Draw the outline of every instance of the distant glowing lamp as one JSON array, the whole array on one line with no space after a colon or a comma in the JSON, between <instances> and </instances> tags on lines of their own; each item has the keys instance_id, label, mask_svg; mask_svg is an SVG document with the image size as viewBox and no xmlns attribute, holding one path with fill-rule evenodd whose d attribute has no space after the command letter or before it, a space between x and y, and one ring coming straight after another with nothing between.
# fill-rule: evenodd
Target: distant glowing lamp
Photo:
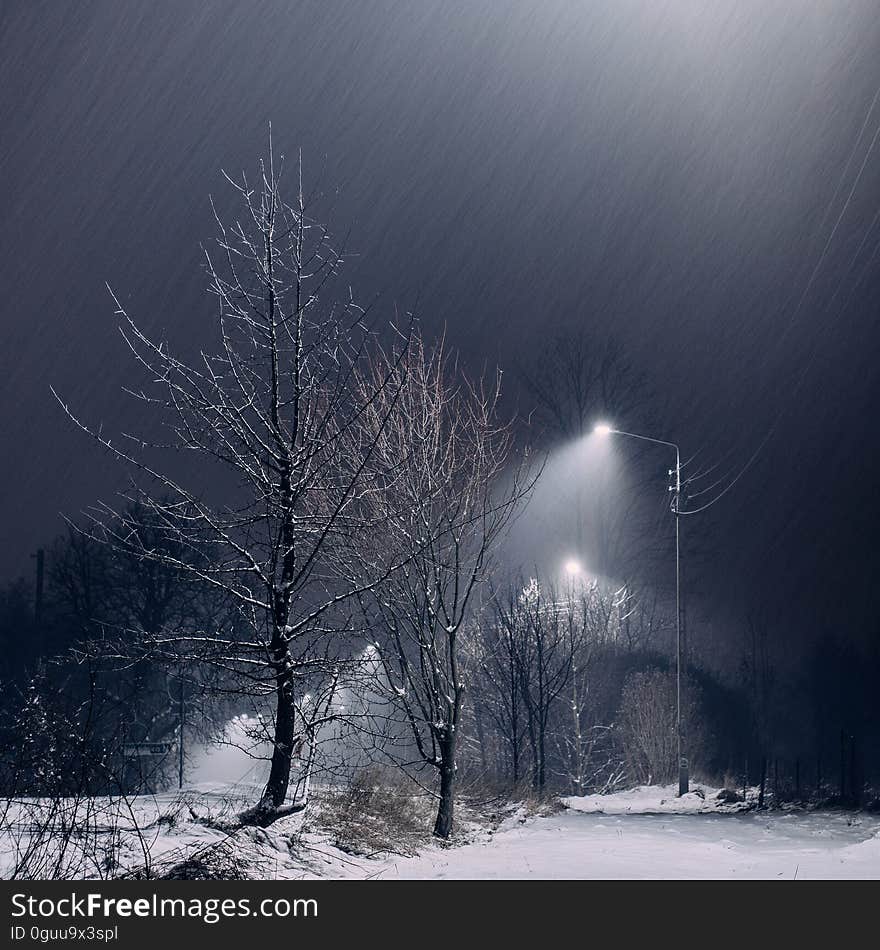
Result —
<instances>
[{"instance_id":1,"label":"distant glowing lamp","mask_svg":"<svg viewBox=\"0 0 880 950\"><path fill-rule=\"evenodd\" d=\"M613 429L609 424L605 423L600 423L595 425L594 430L593 430L596 435L606 436L612 433Z\"/></svg>"},{"instance_id":2,"label":"distant glowing lamp","mask_svg":"<svg viewBox=\"0 0 880 950\"><path fill-rule=\"evenodd\" d=\"M571 577L580 576L583 572L582 564L575 559L570 559L565 562L564 567L565 573Z\"/></svg>"}]
</instances>

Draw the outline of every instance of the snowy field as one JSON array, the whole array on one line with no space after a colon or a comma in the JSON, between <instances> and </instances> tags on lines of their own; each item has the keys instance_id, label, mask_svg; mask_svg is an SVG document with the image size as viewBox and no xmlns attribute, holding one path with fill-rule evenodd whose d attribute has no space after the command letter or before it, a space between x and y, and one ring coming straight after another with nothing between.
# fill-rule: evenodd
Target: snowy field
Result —
<instances>
[{"instance_id":1,"label":"snowy field","mask_svg":"<svg viewBox=\"0 0 880 950\"><path fill-rule=\"evenodd\" d=\"M637 815L631 814L597 815L567 811L554 817L534 819L519 826L500 829L490 844L474 844L446 851L431 850L414 859L393 862L380 873L382 878L525 879L880 879L880 822L875 818L823 813L775 813L732 815Z\"/></svg>"},{"instance_id":2,"label":"snowy field","mask_svg":"<svg viewBox=\"0 0 880 950\"><path fill-rule=\"evenodd\" d=\"M358 854L342 848L315 820L298 815L282 819L268 829L234 827L234 814L249 801L256 789L201 785L182 794L135 798L121 811L115 802L102 808L96 799L88 806L93 834L66 839L56 864L67 877L164 876L197 858L207 857L212 866L234 876L268 879L348 878L368 879L880 879L880 815L837 811L744 811L741 804L719 804L713 789L678 800L671 788L641 788L612 795L565 799L563 809L538 817L523 807L508 806L492 816L467 811L452 846L440 846L427 833L406 855L385 853ZM0 832L0 873L7 878L29 848L28 823L39 814L37 803L25 803L8 814Z\"/></svg>"}]
</instances>

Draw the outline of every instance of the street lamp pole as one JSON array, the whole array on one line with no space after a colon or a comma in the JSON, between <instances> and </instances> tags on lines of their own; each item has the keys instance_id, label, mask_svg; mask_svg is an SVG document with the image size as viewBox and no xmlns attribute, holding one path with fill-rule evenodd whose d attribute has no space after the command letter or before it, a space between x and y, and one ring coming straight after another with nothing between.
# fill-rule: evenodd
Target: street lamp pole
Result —
<instances>
[{"instance_id":1,"label":"street lamp pole","mask_svg":"<svg viewBox=\"0 0 880 950\"><path fill-rule=\"evenodd\" d=\"M681 456L679 446L671 442L615 429L608 425L600 424L593 430L600 435L620 435L673 448L675 452L675 464L674 475L675 479L673 489L674 495L671 509L675 517L676 644L676 708L679 797L689 792L689 766L685 751L686 747L682 714L682 656L681 611L680 530Z\"/></svg>"},{"instance_id":2,"label":"street lamp pole","mask_svg":"<svg viewBox=\"0 0 880 950\"><path fill-rule=\"evenodd\" d=\"M681 468L680 449L676 446L675 488L674 493L675 538L676 588L676 651L677 737L679 772L679 797L689 792L689 766L685 751L685 739L681 705L682 687L682 653L680 592L681 588L680 565L680 518Z\"/></svg>"}]
</instances>

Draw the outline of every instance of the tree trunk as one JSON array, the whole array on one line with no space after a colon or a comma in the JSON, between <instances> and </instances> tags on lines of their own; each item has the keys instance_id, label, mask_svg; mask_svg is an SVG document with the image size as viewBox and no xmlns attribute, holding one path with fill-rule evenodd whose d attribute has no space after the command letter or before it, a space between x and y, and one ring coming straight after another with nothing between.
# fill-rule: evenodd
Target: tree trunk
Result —
<instances>
[{"instance_id":1,"label":"tree trunk","mask_svg":"<svg viewBox=\"0 0 880 950\"><path fill-rule=\"evenodd\" d=\"M520 687L515 675L515 668L516 660L514 656L510 656L510 676L509 681L511 737L512 771L513 787L518 787L520 779L520 743L522 734L519 728L519 710L518 697Z\"/></svg>"},{"instance_id":2,"label":"tree trunk","mask_svg":"<svg viewBox=\"0 0 880 950\"><path fill-rule=\"evenodd\" d=\"M294 686L289 672L278 677L276 713L274 744L269 778L257 809L258 821L268 823L274 813L284 805L289 785L294 740L295 722Z\"/></svg>"},{"instance_id":3,"label":"tree trunk","mask_svg":"<svg viewBox=\"0 0 880 950\"><path fill-rule=\"evenodd\" d=\"M453 828L455 780L455 739L451 735L443 744L441 751L443 762L440 768L440 798L437 815L433 832L434 836L446 840L451 835Z\"/></svg>"},{"instance_id":4,"label":"tree trunk","mask_svg":"<svg viewBox=\"0 0 880 950\"><path fill-rule=\"evenodd\" d=\"M543 795L546 782L546 759L545 738L546 728L543 722L540 727L538 749L539 758L538 775L538 792Z\"/></svg>"},{"instance_id":5,"label":"tree trunk","mask_svg":"<svg viewBox=\"0 0 880 950\"><path fill-rule=\"evenodd\" d=\"M480 753L482 771L484 776L488 776L488 765L485 736L480 702L474 703L474 711L475 723Z\"/></svg>"},{"instance_id":6,"label":"tree trunk","mask_svg":"<svg viewBox=\"0 0 880 950\"><path fill-rule=\"evenodd\" d=\"M584 794L583 787L583 745L576 677L576 670L572 680L572 704L574 743L574 768L573 783L574 789L573 794L580 796Z\"/></svg>"},{"instance_id":7,"label":"tree trunk","mask_svg":"<svg viewBox=\"0 0 880 950\"><path fill-rule=\"evenodd\" d=\"M529 712L529 740L532 756L532 787L536 790L538 789L539 775L539 759L537 737L535 731L531 710Z\"/></svg>"}]
</instances>

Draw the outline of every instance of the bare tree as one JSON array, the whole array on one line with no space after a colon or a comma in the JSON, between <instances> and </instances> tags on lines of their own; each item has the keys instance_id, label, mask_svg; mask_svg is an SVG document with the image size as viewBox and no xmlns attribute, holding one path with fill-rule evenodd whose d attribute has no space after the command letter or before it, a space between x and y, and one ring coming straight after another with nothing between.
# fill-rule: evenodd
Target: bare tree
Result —
<instances>
[{"instance_id":1,"label":"bare tree","mask_svg":"<svg viewBox=\"0 0 880 950\"><path fill-rule=\"evenodd\" d=\"M478 625L478 634L470 642L470 664L473 670L474 686L472 700L476 715L488 723L491 735L500 743L500 753L496 771L500 775L506 775L514 787L518 786L523 774L527 728L526 711L522 700L517 659L517 643L509 626L489 620Z\"/></svg>"},{"instance_id":2,"label":"bare tree","mask_svg":"<svg viewBox=\"0 0 880 950\"><path fill-rule=\"evenodd\" d=\"M551 724L553 743L555 747L555 770L575 795L584 795L588 789L606 790L619 782L626 772L613 741L613 729L608 719L603 717L595 700L595 682L602 674L597 660L623 647L632 651L630 622L637 609L624 586L614 591L605 589L596 580L572 586L562 604L562 618L571 659L571 672Z\"/></svg>"},{"instance_id":3,"label":"bare tree","mask_svg":"<svg viewBox=\"0 0 880 950\"><path fill-rule=\"evenodd\" d=\"M511 429L497 421L499 378L490 385L468 382L441 344L429 351L418 336L405 343L405 363L387 356L374 362L370 374L361 379L361 401L382 387L382 397L371 401L366 442L375 446L380 472L393 473L381 486L381 510L387 521L379 538L387 557L401 565L364 601L377 638L385 677L411 732L419 760L439 773L439 803L433 834L444 839L452 833L459 733L465 692L462 645L477 588L485 578L493 548L532 483L521 462L513 462ZM392 392L401 406L388 424ZM379 386L390 375L395 385Z\"/></svg>"},{"instance_id":4,"label":"bare tree","mask_svg":"<svg viewBox=\"0 0 880 950\"><path fill-rule=\"evenodd\" d=\"M130 394L161 413L172 435L163 445L141 436L120 443L78 422L133 472L132 486L119 506L103 505L92 512L93 535L142 560L173 568L228 598L237 610L234 625L195 631L166 630L146 635L152 656L185 652L191 660L213 664L236 677L241 688L274 699L271 767L263 795L247 818L265 825L298 804L286 805L292 759L312 725L301 700L308 680L332 681L343 653L336 636L349 623L345 603L378 582L391 567L363 568L354 581L351 566L353 548L370 509L363 504L364 472L376 463L372 446L361 441L356 459L351 453L352 433L367 437L360 420L370 410L372 440L380 439L404 381L392 359L380 374L356 376L374 337L361 310L348 295L339 304L330 289L343 261L324 226L313 219L299 169L290 204L281 196L282 162L277 168L271 149L255 184L226 177L237 195L242 215L228 226L215 211L218 233L216 252L205 251L209 289L217 301L216 344L193 362L174 356L165 340L152 340L116 301L123 337L148 380ZM198 458L197 474L186 474L162 449ZM129 513L131 504L148 513L151 532L146 536Z\"/></svg>"},{"instance_id":5,"label":"bare tree","mask_svg":"<svg viewBox=\"0 0 880 950\"><path fill-rule=\"evenodd\" d=\"M66 535L56 541L49 558L50 602L55 612L80 631L72 655L75 660L89 657L98 676L98 683L117 704L124 728L118 738L126 743L163 743L175 738L181 743L185 718L188 737L207 741L217 734L225 703L216 701L230 685L228 678L210 675L207 669L187 667L185 654L170 656L169 648L154 656L142 646L167 631L194 631L223 625L230 607L217 590L196 582L193 576L157 559L149 558L97 541L71 524ZM163 551L172 558L186 559L188 553L163 531L153 529L148 513L133 507L126 513L132 525L137 524L142 547ZM184 750L169 763L169 770L183 772ZM113 642L115 657L107 656L107 640Z\"/></svg>"},{"instance_id":6,"label":"bare tree","mask_svg":"<svg viewBox=\"0 0 880 950\"><path fill-rule=\"evenodd\" d=\"M623 686L618 721L619 731L632 778L643 784L664 784L672 782L677 774L676 721L676 701L675 678L666 670L650 668L632 673ZM699 764L706 745L706 736L702 718L699 714L700 691L696 684L688 681L686 693L688 701L682 710L691 756Z\"/></svg>"},{"instance_id":7,"label":"bare tree","mask_svg":"<svg viewBox=\"0 0 880 950\"><path fill-rule=\"evenodd\" d=\"M49 584L61 614L69 619L82 637L88 637L101 620L106 618L106 609L110 586L109 573L109 550L107 546L94 540L87 534L70 525L66 534L58 538L50 550L48 568Z\"/></svg>"},{"instance_id":8,"label":"bare tree","mask_svg":"<svg viewBox=\"0 0 880 950\"><path fill-rule=\"evenodd\" d=\"M497 758L496 774L517 784L527 767L531 771L533 788L564 787L573 794L584 794L586 789L605 789L620 782L625 773L612 727L621 680L614 667L625 655L638 648L639 607L625 587L612 590L595 581L580 580L556 589L533 578L527 584L520 580L493 594L493 614L480 624L479 635L469 642L469 663L475 674L472 701L475 723L479 716L484 725L480 740Z\"/></svg>"},{"instance_id":9,"label":"bare tree","mask_svg":"<svg viewBox=\"0 0 880 950\"><path fill-rule=\"evenodd\" d=\"M520 372L523 387L534 404L538 419L548 436L554 440L573 440L586 435L598 419L608 416L617 419L644 412L649 403L647 383L643 375L636 370L617 341L580 330L559 333L551 338L530 365L522 366Z\"/></svg>"},{"instance_id":10,"label":"bare tree","mask_svg":"<svg viewBox=\"0 0 880 950\"><path fill-rule=\"evenodd\" d=\"M515 664L520 693L527 715L527 726L532 758L532 784L535 791L544 792L547 780L547 748L552 712L570 683L575 658L583 636L583 614L579 615L573 595L562 600L552 588L543 589L533 577L528 583L512 589L504 602L498 601L497 621L506 631L512 645L512 657Z\"/></svg>"}]
</instances>

